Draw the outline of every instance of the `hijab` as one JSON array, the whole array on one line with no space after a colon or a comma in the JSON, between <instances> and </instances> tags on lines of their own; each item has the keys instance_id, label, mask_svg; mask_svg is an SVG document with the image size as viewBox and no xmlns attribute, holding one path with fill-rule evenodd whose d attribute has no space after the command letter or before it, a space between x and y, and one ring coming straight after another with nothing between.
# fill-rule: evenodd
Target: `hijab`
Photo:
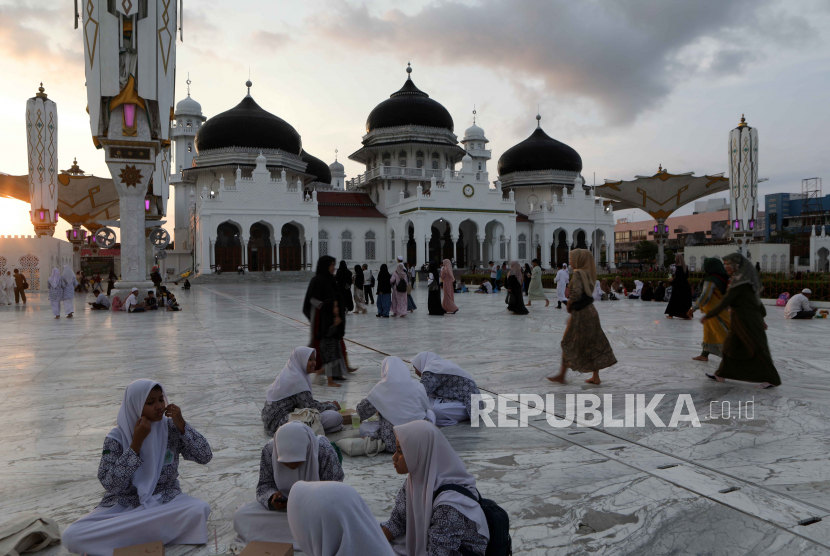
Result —
<instances>
[{"instance_id":1,"label":"hijab","mask_svg":"<svg viewBox=\"0 0 830 556\"><path fill-rule=\"evenodd\" d=\"M355 277L354 282L354 286L359 289L362 289L364 285L364 275L360 265L355 265L354 270L354 275Z\"/></svg>"},{"instance_id":2,"label":"hijab","mask_svg":"<svg viewBox=\"0 0 830 556\"><path fill-rule=\"evenodd\" d=\"M159 421L151 423L151 431L142 444L139 454L142 462L133 474L131 480L132 485L136 488L140 504L146 507L152 507L160 504L152 497L159 480L167 451L169 418L165 416ZM158 382L146 379L140 379L129 384L125 390L122 402L117 417L117 426L110 431L107 436L118 442L125 450L131 445L136 424L142 415L143 408L151 391L156 385L161 386ZM164 401L167 406L167 399L165 394Z\"/></svg>"},{"instance_id":3,"label":"hijab","mask_svg":"<svg viewBox=\"0 0 830 556\"><path fill-rule=\"evenodd\" d=\"M635 287L635 288L632 293L636 295L639 295L642 290L644 285L642 281L634 279Z\"/></svg>"},{"instance_id":4,"label":"hijab","mask_svg":"<svg viewBox=\"0 0 830 556\"><path fill-rule=\"evenodd\" d=\"M595 287L593 291L592 296L595 300L599 301L601 300L603 291L599 280L597 280L595 284Z\"/></svg>"},{"instance_id":5,"label":"hijab","mask_svg":"<svg viewBox=\"0 0 830 556\"><path fill-rule=\"evenodd\" d=\"M685 259L683 254L682 253L678 253L675 257L675 265L678 267L682 267L682 268L684 272L688 272L688 268L686 264L685 263Z\"/></svg>"},{"instance_id":6,"label":"hijab","mask_svg":"<svg viewBox=\"0 0 830 556\"><path fill-rule=\"evenodd\" d=\"M382 361L381 380L375 385L367 396L367 400L372 404L383 417L394 425L400 425L425 418L429 409L429 401L425 390L422 384L412 379L409 369L399 357L389 356Z\"/></svg>"},{"instance_id":7,"label":"hijab","mask_svg":"<svg viewBox=\"0 0 830 556\"><path fill-rule=\"evenodd\" d=\"M49 285L53 288L57 288L61 287L61 279L62 277L59 268L53 268L50 278L48 280Z\"/></svg>"},{"instance_id":8,"label":"hijab","mask_svg":"<svg viewBox=\"0 0 830 556\"><path fill-rule=\"evenodd\" d=\"M377 278L377 283L379 291L382 289L387 292L391 290L391 285L390 281L391 277L386 264L382 264L379 271Z\"/></svg>"},{"instance_id":9,"label":"hijab","mask_svg":"<svg viewBox=\"0 0 830 556\"><path fill-rule=\"evenodd\" d=\"M489 530L485 516L479 503L459 493L450 491L441 493L433 503L433 494L441 485L452 484L470 488L472 494L477 495L475 478L469 473L461 460L442 433L432 424L425 421L414 421L407 424L393 427L409 471L405 484L406 494L406 553L411 556L427 556L428 530L430 526L434 507L441 504L451 506L476 523L478 532L489 539Z\"/></svg>"},{"instance_id":10,"label":"hijab","mask_svg":"<svg viewBox=\"0 0 830 556\"><path fill-rule=\"evenodd\" d=\"M608 283L607 279L602 279L600 283L600 287L603 293L607 294L611 294L611 289Z\"/></svg>"},{"instance_id":11,"label":"hijab","mask_svg":"<svg viewBox=\"0 0 830 556\"><path fill-rule=\"evenodd\" d=\"M339 267L336 272L335 278L338 285L342 288L351 288L352 282L352 275L348 268L345 260L341 260Z\"/></svg>"},{"instance_id":12,"label":"hijab","mask_svg":"<svg viewBox=\"0 0 830 556\"><path fill-rule=\"evenodd\" d=\"M441 273L444 274L445 270L448 275L448 277L453 279L454 281L454 275L453 273L451 261L448 259L444 259L443 262L443 267Z\"/></svg>"},{"instance_id":13,"label":"hijab","mask_svg":"<svg viewBox=\"0 0 830 556\"><path fill-rule=\"evenodd\" d=\"M508 276L515 276L521 286L523 282L523 275L521 267L518 261L511 261L511 267Z\"/></svg>"},{"instance_id":14,"label":"hijab","mask_svg":"<svg viewBox=\"0 0 830 556\"><path fill-rule=\"evenodd\" d=\"M269 402L275 402L305 391L311 392L311 380L306 370L309 359L314 355L315 351L313 348L302 346L294 348L287 362L282 370L267 390L266 400Z\"/></svg>"},{"instance_id":15,"label":"hijab","mask_svg":"<svg viewBox=\"0 0 830 556\"><path fill-rule=\"evenodd\" d=\"M587 249L573 249L570 254L571 260L574 270L574 278L578 277L583 282L583 290L586 295L594 290L596 279L596 269L593 256Z\"/></svg>"},{"instance_id":16,"label":"hijab","mask_svg":"<svg viewBox=\"0 0 830 556\"><path fill-rule=\"evenodd\" d=\"M352 486L340 482L326 481L307 482L298 481L293 488L295 494L289 498L287 510L288 522L294 540L307 556L395 556L390 544L385 537L379 524L366 503Z\"/></svg>"},{"instance_id":17,"label":"hijab","mask_svg":"<svg viewBox=\"0 0 830 556\"><path fill-rule=\"evenodd\" d=\"M729 281L729 277L721 260L714 257L704 258L703 269L706 274L702 281L711 281L720 292L721 294L725 293Z\"/></svg>"},{"instance_id":18,"label":"hijab","mask_svg":"<svg viewBox=\"0 0 830 556\"><path fill-rule=\"evenodd\" d=\"M434 261L429 263L429 274L432 275L433 280L438 280L439 278L439 272L437 263Z\"/></svg>"},{"instance_id":19,"label":"hijab","mask_svg":"<svg viewBox=\"0 0 830 556\"><path fill-rule=\"evenodd\" d=\"M325 255L318 259L315 276L311 280L309 284L303 304L303 314L311 320L312 298L320 302L337 297L336 280L329 271L330 266L335 262L335 258Z\"/></svg>"},{"instance_id":20,"label":"hijab","mask_svg":"<svg viewBox=\"0 0 830 556\"><path fill-rule=\"evenodd\" d=\"M399 282L401 280L402 280L406 281L407 277L407 272L405 267L403 263L399 262L397 265L395 272L397 274Z\"/></svg>"},{"instance_id":21,"label":"hijab","mask_svg":"<svg viewBox=\"0 0 830 556\"><path fill-rule=\"evenodd\" d=\"M290 421L278 428L274 436L272 466L273 476L278 489L287 498L293 486L299 481L319 481L319 461L318 457L319 441L317 437L309 426L299 421ZM294 470L281 463L304 462Z\"/></svg>"},{"instance_id":22,"label":"hijab","mask_svg":"<svg viewBox=\"0 0 830 556\"><path fill-rule=\"evenodd\" d=\"M413 365L420 373L429 372L438 375L451 375L465 378L474 382L472 376L455 363L444 359L432 352L425 351L417 354L412 360Z\"/></svg>"},{"instance_id":23,"label":"hijab","mask_svg":"<svg viewBox=\"0 0 830 556\"><path fill-rule=\"evenodd\" d=\"M61 275L65 281L67 286L71 285L74 286L78 284L75 274L68 265L65 265L63 271Z\"/></svg>"},{"instance_id":24,"label":"hijab","mask_svg":"<svg viewBox=\"0 0 830 556\"><path fill-rule=\"evenodd\" d=\"M760 294L763 288L762 284L756 270L749 260L740 253L733 253L723 257L724 261L729 263L736 269L731 276L729 285L729 289L745 284L750 284L755 293L757 299L760 305Z\"/></svg>"}]
</instances>

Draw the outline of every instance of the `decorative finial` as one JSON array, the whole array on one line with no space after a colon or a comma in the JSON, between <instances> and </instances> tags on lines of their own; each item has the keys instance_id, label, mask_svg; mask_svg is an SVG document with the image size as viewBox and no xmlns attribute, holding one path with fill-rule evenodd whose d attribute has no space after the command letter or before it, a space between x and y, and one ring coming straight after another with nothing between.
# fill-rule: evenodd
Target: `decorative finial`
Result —
<instances>
[{"instance_id":1,"label":"decorative finial","mask_svg":"<svg viewBox=\"0 0 830 556\"><path fill-rule=\"evenodd\" d=\"M537 112L536 118L537 122L537 129L541 127L540 124L541 119L541 115Z\"/></svg>"},{"instance_id":2,"label":"decorative finial","mask_svg":"<svg viewBox=\"0 0 830 556\"><path fill-rule=\"evenodd\" d=\"M338 156L337 158L338 152L339 152L337 148L335 149L336 159L335 161L337 162Z\"/></svg>"},{"instance_id":3,"label":"decorative finial","mask_svg":"<svg viewBox=\"0 0 830 556\"><path fill-rule=\"evenodd\" d=\"M476 122L476 113L475 104L472 113L474 117L473 119L473 123L475 126Z\"/></svg>"},{"instance_id":4,"label":"decorative finial","mask_svg":"<svg viewBox=\"0 0 830 556\"><path fill-rule=\"evenodd\" d=\"M660 162L658 169L658 173L662 173L663 172L662 165Z\"/></svg>"},{"instance_id":5,"label":"decorative finial","mask_svg":"<svg viewBox=\"0 0 830 556\"><path fill-rule=\"evenodd\" d=\"M189 71L188 74L188 78L186 82L187 84L187 92L189 98L190 96L190 89L191 81L189 77Z\"/></svg>"},{"instance_id":6,"label":"decorative finial","mask_svg":"<svg viewBox=\"0 0 830 556\"><path fill-rule=\"evenodd\" d=\"M406 70L407 74L410 74L412 73L411 63L409 62L408 61ZM409 79L409 75L408 76Z\"/></svg>"},{"instance_id":7,"label":"decorative finial","mask_svg":"<svg viewBox=\"0 0 830 556\"><path fill-rule=\"evenodd\" d=\"M739 124L738 127L745 127L749 124L747 124L745 118L743 113Z\"/></svg>"},{"instance_id":8,"label":"decorative finial","mask_svg":"<svg viewBox=\"0 0 830 556\"><path fill-rule=\"evenodd\" d=\"M246 82L245 84L248 90L247 95L248 96L250 97L250 88L252 87L252 83L250 79L250 77Z\"/></svg>"},{"instance_id":9,"label":"decorative finial","mask_svg":"<svg viewBox=\"0 0 830 556\"><path fill-rule=\"evenodd\" d=\"M36 93L36 97L46 99L47 95L43 86L43 84L41 81L39 89L38 87L38 93Z\"/></svg>"}]
</instances>

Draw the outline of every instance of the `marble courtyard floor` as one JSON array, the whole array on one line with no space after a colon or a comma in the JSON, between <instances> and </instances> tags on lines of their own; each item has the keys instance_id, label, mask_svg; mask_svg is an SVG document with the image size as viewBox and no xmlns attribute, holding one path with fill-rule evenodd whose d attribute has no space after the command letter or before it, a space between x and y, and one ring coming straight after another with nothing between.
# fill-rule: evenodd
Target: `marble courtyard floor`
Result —
<instances>
[{"instance_id":1,"label":"marble courtyard floor","mask_svg":"<svg viewBox=\"0 0 830 556\"><path fill-rule=\"evenodd\" d=\"M705 364L690 360L701 351L702 327L698 321L666 320L663 304L624 300L596 304L619 363L601 374L603 386L590 386L572 372L567 386L554 386L543 378L557 369L567 312L534 304L528 317L512 316L505 309L502 295L457 295L458 315L428 317L424 283L414 291L419 310L405 319L378 319L373 314L348 316L347 335L351 363L362 367L340 390L316 386L314 397L355 407L379 378L380 363L387 353L407 359L426 349L456 361L474 376L483 392L493 394L597 393L610 394L667 394L657 413L667 422L678 394L691 394L701 419L701 427L655 428L551 428L542 416L532 417L528 428L472 428L466 423L442 430L476 477L482 494L499 502L510 515L515 554L827 554L830 549L830 372L830 321L786 321L781 308L770 308L768 335L783 386L760 391L747 384L716 384L703 375L716 369L718 357ZM254 498L261 447L267 440L259 417L266 389L295 346L307 343L308 334L301 308L304 284L199 285L189 292L177 292L185 312L135 314L83 311L92 296L76 296L77 318L53 320L46 295L31 295L30 305L0 307L0 395L0 523L22 512L51 516L64 528L99 504L103 492L96 475L103 439L113 425L125 385L141 376L159 380L188 421L212 443L214 458L206 467L181 461L181 489L212 504L211 527L226 544L233 539L232 516L238 505ZM387 517L403 478L395 474L389 453L373 458L344 458L345 480L359 491L377 517ZM754 398L753 419L709 418L709 402L745 402ZM204 547L167 547L169 556L202 555ZM43 554L66 552L55 547Z\"/></svg>"}]
</instances>

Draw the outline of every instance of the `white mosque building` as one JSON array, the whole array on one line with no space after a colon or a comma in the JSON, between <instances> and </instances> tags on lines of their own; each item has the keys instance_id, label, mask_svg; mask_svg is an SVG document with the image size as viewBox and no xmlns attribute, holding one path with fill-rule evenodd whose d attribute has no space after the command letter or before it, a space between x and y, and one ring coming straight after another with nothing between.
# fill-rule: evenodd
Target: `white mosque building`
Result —
<instances>
[{"instance_id":1,"label":"white mosque building","mask_svg":"<svg viewBox=\"0 0 830 556\"><path fill-rule=\"evenodd\" d=\"M569 248L592 248L592 237L606 260L613 261L613 214L608 203L594 198L581 176L582 159L574 149L548 136L539 125L527 139L507 150L497 163L498 178L492 181L487 166L491 156L484 130L473 122L459 142L450 113L414 84L409 66L403 87L370 111L361 147L348 157L365 165L365 172L348 180L338 160L329 166L303 150L300 134L288 123L260 107L249 92L236 107L205 120L199 104L189 96L177 104L172 139L175 144L171 184L175 189L175 251L169 263L204 274L245 266L252 272L312 269L317 258L327 254L353 265L366 263L375 267L400 257L418 266L430 261L451 258L459 269L516 258L523 264L537 257L546 268L566 261Z\"/></svg>"}]
</instances>

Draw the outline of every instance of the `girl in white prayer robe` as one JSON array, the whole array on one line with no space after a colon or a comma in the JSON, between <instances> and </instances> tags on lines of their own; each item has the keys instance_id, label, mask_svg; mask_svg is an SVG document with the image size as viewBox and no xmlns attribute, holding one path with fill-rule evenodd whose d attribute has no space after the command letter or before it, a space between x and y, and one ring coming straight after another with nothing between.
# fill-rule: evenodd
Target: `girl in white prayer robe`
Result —
<instances>
[{"instance_id":1,"label":"girl in white prayer robe","mask_svg":"<svg viewBox=\"0 0 830 556\"><path fill-rule=\"evenodd\" d=\"M288 503L288 519L295 541L303 552L309 556L395 556L378 523L365 502L353 487L339 482L300 482L295 483L293 494Z\"/></svg>"},{"instance_id":2,"label":"girl in white prayer robe","mask_svg":"<svg viewBox=\"0 0 830 556\"><path fill-rule=\"evenodd\" d=\"M75 288L79 285L75 274L69 266L65 265L61 275L64 282L62 300L64 303L64 309L67 314L67 318L72 318L74 313L74 304Z\"/></svg>"},{"instance_id":3,"label":"girl in white prayer robe","mask_svg":"<svg viewBox=\"0 0 830 556\"><path fill-rule=\"evenodd\" d=\"M63 297L63 292L64 286L61 274L58 268L53 268L51 275L47 282L48 288L48 295L53 313L56 319L60 319L60 304Z\"/></svg>"},{"instance_id":4,"label":"girl in white prayer robe","mask_svg":"<svg viewBox=\"0 0 830 556\"><path fill-rule=\"evenodd\" d=\"M210 505L181 492L178 480L179 455L190 461L206 465L212 458L211 448L205 438L184 421L180 408L168 402L161 385L151 380L139 379L126 388L117 419L117 425L105 439L98 475L106 494L97 508L68 527L62 535L62 542L69 552L94 556L112 556L114 549L159 540L166 544L205 544L207 540L207 520L210 514Z\"/></svg>"},{"instance_id":5,"label":"girl in white prayer robe","mask_svg":"<svg viewBox=\"0 0 830 556\"><path fill-rule=\"evenodd\" d=\"M408 475L397 495L389 520L380 524L395 553L401 556L442 556L459 554L484 556L490 536L485 515L478 502L458 492L445 491L434 497L434 493L443 485L454 485L467 489L474 497L479 498L475 480L439 429L423 420L394 427L398 445L392 459L397 474Z\"/></svg>"},{"instance_id":6,"label":"girl in white prayer robe","mask_svg":"<svg viewBox=\"0 0 830 556\"><path fill-rule=\"evenodd\" d=\"M471 418L472 395L481 395L473 377L456 364L442 358L433 352L421 352L411 360L416 373L421 378L421 382L429 398L432 410L436 417L436 425L440 427L454 425L461 421L465 421Z\"/></svg>"},{"instance_id":7,"label":"girl in white prayer robe","mask_svg":"<svg viewBox=\"0 0 830 556\"><path fill-rule=\"evenodd\" d=\"M557 308L561 309L562 303L567 305L568 297L566 294L566 289L570 280L570 276L567 264L563 264L561 269L557 273L555 277L555 281L557 285L557 299L558 303Z\"/></svg>"},{"instance_id":8,"label":"girl in white prayer robe","mask_svg":"<svg viewBox=\"0 0 830 556\"><path fill-rule=\"evenodd\" d=\"M7 300L7 305L11 305L14 295L14 291L15 281L10 271L7 271L4 280L6 294Z\"/></svg>"},{"instance_id":9,"label":"girl in white prayer robe","mask_svg":"<svg viewBox=\"0 0 830 556\"><path fill-rule=\"evenodd\" d=\"M259 480L256 491L256 501L250 502L239 507L234 516L234 528L238 535L237 540L246 544L252 541L294 543L295 548L300 549L292 536L285 510L294 485L299 481L343 481L344 474L335 450L325 436L315 436L310 427L298 421L291 421L280 427L272 439L262 449Z\"/></svg>"}]
</instances>

